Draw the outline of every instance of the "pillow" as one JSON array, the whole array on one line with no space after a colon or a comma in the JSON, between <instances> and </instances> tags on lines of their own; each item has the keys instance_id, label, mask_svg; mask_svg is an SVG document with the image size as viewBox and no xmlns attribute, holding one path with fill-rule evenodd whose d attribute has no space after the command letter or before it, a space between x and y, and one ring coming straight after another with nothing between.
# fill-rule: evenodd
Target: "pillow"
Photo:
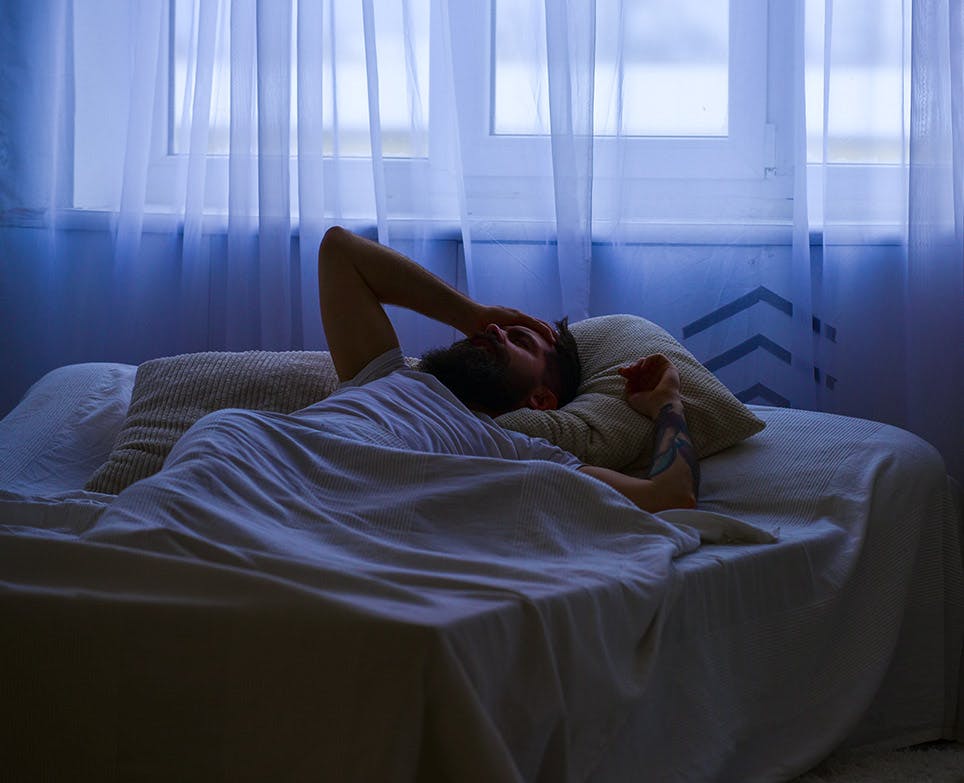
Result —
<instances>
[{"instance_id":1,"label":"pillow","mask_svg":"<svg viewBox=\"0 0 964 783\"><path fill-rule=\"evenodd\" d=\"M208 413L225 408L240 408L287 413L303 408L329 395L337 386L338 380L329 352L284 352L251 351L242 353L216 352L186 354L147 361L138 367L129 409L108 459L87 482L86 490L115 494L134 482L158 471L177 440L197 420Z\"/></svg>"},{"instance_id":2,"label":"pillow","mask_svg":"<svg viewBox=\"0 0 964 783\"><path fill-rule=\"evenodd\" d=\"M17 406L0 421L0 491L30 497L48 497L81 489L93 471L108 458L115 438L122 426L131 397L137 367L116 363L86 363L62 366L49 372L31 386Z\"/></svg>"},{"instance_id":3,"label":"pillow","mask_svg":"<svg viewBox=\"0 0 964 783\"><path fill-rule=\"evenodd\" d=\"M644 318L630 315L609 315L584 320L569 326L579 350L583 376L576 398L560 409L551 411L517 410L499 417L495 420L504 427L547 440L571 452L586 463L628 472L645 472L650 466L654 432L652 422L634 411L624 400L625 381L618 373L618 368L646 355L660 353L666 355L679 371L685 413L690 434L699 457L709 456L761 431L765 425L686 349L665 330Z\"/></svg>"}]
</instances>

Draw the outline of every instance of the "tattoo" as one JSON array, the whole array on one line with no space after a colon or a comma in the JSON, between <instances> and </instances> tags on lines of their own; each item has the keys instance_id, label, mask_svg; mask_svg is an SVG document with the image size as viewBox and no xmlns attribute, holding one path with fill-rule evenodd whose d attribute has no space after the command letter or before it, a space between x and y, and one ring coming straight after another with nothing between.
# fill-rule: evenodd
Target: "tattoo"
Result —
<instances>
[{"instance_id":1,"label":"tattoo","mask_svg":"<svg viewBox=\"0 0 964 783\"><path fill-rule=\"evenodd\" d=\"M684 416L675 411L671 403L667 403L658 413L654 423L656 428L654 458L648 478L653 478L671 467L679 455L685 460L691 471L694 495L699 497L700 471L699 462L690 438Z\"/></svg>"}]
</instances>

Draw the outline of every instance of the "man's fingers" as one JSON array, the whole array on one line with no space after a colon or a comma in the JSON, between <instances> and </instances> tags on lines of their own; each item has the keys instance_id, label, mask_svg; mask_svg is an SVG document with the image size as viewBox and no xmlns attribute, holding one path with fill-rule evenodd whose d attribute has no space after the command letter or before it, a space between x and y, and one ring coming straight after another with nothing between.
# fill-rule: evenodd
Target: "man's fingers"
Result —
<instances>
[{"instance_id":1,"label":"man's fingers","mask_svg":"<svg viewBox=\"0 0 964 783\"><path fill-rule=\"evenodd\" d=\"M552 325L545 321L531 316L524 316L525 321L523 325L527 326L535 331L539 334L552 345L556 343L558 336Z\"/></svg>"},{"instance_id":2,"label":"man's fingers","mask_svg":"<svg viewBox=\"0 0 964 783\"><path fill-rule=\"evenodd\" d=\"M483 329L492 322L501 327L507 327L518 325L531 329L552 345L557 342L558 336L554 328L550 323L513 308L495 306L484 308L482 312L483 323L479 327Z\"/></svg>"},{"instance_id":3,"label":"man's fingers","mask_svg":"<svg viewBox=\"0 0 964 783\"><path fill-rule=\"evenodd\" d=\"M672 366L667 357L661 354L654 354L638 360L632 364L623 366L618 369L619 374L626 379L626 395L631 395L652 390L658 386L668 371Z\"/></svg>"},{"instance_id":4,"label":"man's fingers","mask_svg":"<svg viewBox=\"0 0 964 783\"><path fill-rule=\"evenodd\" d=\"M620 367L618 371L622 375L628 378L633 377L637 377L645 373L651 372L654 368L656 355L639 358L635 363Z\"/></svg>"},{"instance_id":5,"label":"man's fingers","mask_svg":"<svg viewBox=\"0 0 964 783\"><path fill-rule=\"evenodd\" d=\"M639 373L645 366L646 358L642 358L631 364L622 366L618 368L618 372L624 377L631 377Z\"/></svg>"},{"instance_id":6,"label":"man's fingers","mask_svg":"<svg viewBox=\"0 0 964 783\"><path fill-rule=\"evenodd\" d=\"M513 311L517 316L504 325L509 326L516 324L530 328L546 340L552 346L557 342L558 336L552 325L545 321L526 314L519 311Z\"/></svg>"}]
</instances>

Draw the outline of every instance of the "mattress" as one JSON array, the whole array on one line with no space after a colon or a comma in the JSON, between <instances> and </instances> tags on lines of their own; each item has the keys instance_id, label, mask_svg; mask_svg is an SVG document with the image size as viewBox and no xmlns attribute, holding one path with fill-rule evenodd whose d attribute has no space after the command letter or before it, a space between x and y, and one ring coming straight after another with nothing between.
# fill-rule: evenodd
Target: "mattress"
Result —
<instances>
[{"instance_id":1,"label":"mattress","mask_svg":"<svg viewBox=\"0 0 964 783\"><path fill-rule=\"evenodd\" d=\"M770 545L713 545L688 526L633 513L589 478L571 490L560 475L527 477L493 466L495 495L528 499L511 513L459 491L452 494L430 547L394 528L354 560L329 540L323 555L242 547L207 522L178 535L146 532L136 525L166 501L148 484L114 498L78 489L107 454L129 397L133 367L83 364L42 380L0 427L0 610L9 641L0 652L5 684L1 750L15 772L78 779L245 779L323 777L381 780L786 780L838 750L901 745L944 737L962 739L960 670L964 629L960 498L932 447L906 432L882 424L826 414L754 407L768 427L748 441L703 461L702 508L776 534ZM475 518L459 503L484 507ZM519 511L536 503L545 514Z\"/></svg>"},{"instance_id":2,"label":"mattress","mask_svg":"<svg viewBox=\"0 0 964 783\"><path fill-rule=\"evenodd\" d=\"M833 752L890 749L940 738L961 738L962 591L960 490L944 476L942 462L932 447L901 429L860 419L786 409L754 407L768 425L761 434L703 462L702 506L780 529L780 544L765 549L707 546L677 561L678 589L665 623L647 698L627 720L618 750L600 766L598 780L632 779L633 770L645 769L652 780L787 780Z\"/></svg>"}]
</instances>

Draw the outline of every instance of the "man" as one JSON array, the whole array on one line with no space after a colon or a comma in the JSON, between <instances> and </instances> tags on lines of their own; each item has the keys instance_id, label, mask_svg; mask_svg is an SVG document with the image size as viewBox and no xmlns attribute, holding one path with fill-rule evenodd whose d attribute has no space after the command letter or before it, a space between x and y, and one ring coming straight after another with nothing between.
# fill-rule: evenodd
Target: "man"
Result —
<instances>
[{"instance_id":1,"label":"man","mask_svg":"<svg viewBox=\"0 0 964 783\"><path fill-rule=\"evenodd\" d=\"M626 381L627 402L638 412L654 421L656 432L652 470L648 479L637 479L606 469L587 465L549 443L500 428L491 418L517 408L556 409L570 400L578 383L578 359L564 320L557 333L550 324L513 309L476 303L398 252L334 226L326 234L320 246L318 269L321 313L329 347L342 387L335 396L337 404L373 421L409 448L520 459L544 459L565 464L608 484L648 512L696 505L700 471L684 419L678 372L663 355L647 356L620 370ZM398 338L383 307L388 304L404 307L458 329L467 339L425 355L421 373L405 369Z\"/></svg>"}]
</instances>

